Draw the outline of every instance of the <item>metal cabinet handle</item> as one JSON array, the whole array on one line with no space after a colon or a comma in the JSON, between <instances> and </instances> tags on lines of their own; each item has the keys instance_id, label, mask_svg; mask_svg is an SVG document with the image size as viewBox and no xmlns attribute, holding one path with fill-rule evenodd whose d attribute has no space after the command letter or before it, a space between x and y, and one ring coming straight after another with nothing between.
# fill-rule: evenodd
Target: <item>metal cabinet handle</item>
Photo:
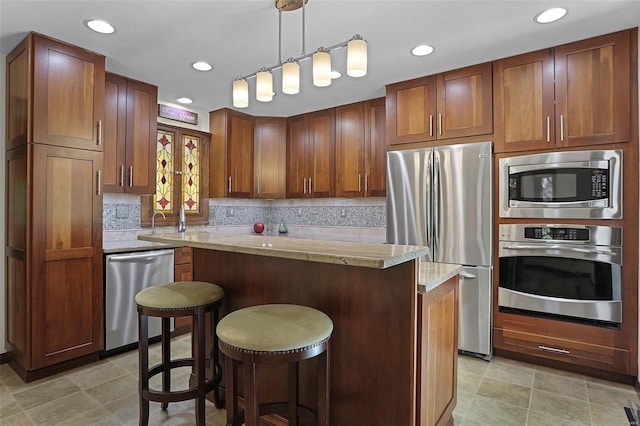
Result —
<instances>
[{"instance_id":1,"label":"metal cabinet handle","mask_svg":"<svg viewBox=\"0 0 640 426\"><path fill-rule=\"evenodd\" d=\"M431 113L429 116L429 136L433 136L433 116Z\"/></svg>"},{"instance_id":2,"label":"metal cabinet handle","mask_svg":"<svg viewBox=\"0 0 640 426\"><path fill-rule=\"evenodd\" d=\"M546 120L547 132L547 142L550 142L550 116L547 116Z\"/></svg>"},{"instance_id":3,"label":"metal cabinet handle","mask_svg":"<svg viewBox=\"0 0 640 426\"><path fill-rule=\"evenodd\" d=\"M466 272L465 273L464 271L459 274L460 276L460 277L468 279L473 279L477 278L477 276L473 274Z\"/></svg>"},{"instance_id":4,"label":"metal cabinet handle","mask_svg":"<svg viewBox=\"0 0 640 426\"><path fill-rule=\"evenodd\" d=\"M560 140L563 141L564 141L564 121L562 113L560 116Z\"/></svg>"},{"instance_id":5,"label":"metal cabinet handle","mask_svg":"<svg viewBox=\"0 0 640 426\"><path fill-rule=\"evenodd\" d=\"M365 192L369 191L368 190L368 174L365 173Z\"/></svg>"},{"instance_id":6,"label":"metal cabinet handle","mask_svg":"<svg viewBox=\"0 0 640 426\"><path fill-rule=\"evenodd\" d=\"M133 166L130 166L129 171L129 187L133 187Z\"/></svg>"},{"instance_id":7,"label":"metal cabinet handle","mask_svg":"<svg viewBox=\"0 0 640 426\"><path fill-rule=\"evenodd\" d=\"M230 175L228 178L228 193L231 194L232 192L232 178Z\"/></svg>"},{"instance_id":8,"label":"metal cabinet handle","mask_svg":"<svg viewBox=\"0 0 640 426\"><path fill-rule=\"evenodd\" d=\"M309 177L309 193L310 195L313 191L312 186L312 179L313 178Z\"/></svg>"},{"instance_id":9,"label":"metal cabinet handle","mask_svg":"<svg viewBox=\"0 0 640 426\"><path fill-rule=\"evenodd\" d=\"M97 145L101 145L102 141L102 120L99 120L97 124L97 142L96 140Z\"/></svg>"},{"instance_id":10,"label":"metal cabinet handle","mask_svg":"<svg viewBox=\"0 0 640 426\"><path fill-rule=\"evenodd\" d=\"M358 192L361 192L361 174L358 174Z\"/></svg>"},{"instance_id":11,"label":"metal cabinet handle","mask_svg":"<svg viewBox=\"0 0 640 426\"><path fill-rule=\"evenodd\" d=\"M123 165L121 165L120 170L120 186L123 187L124 187L124 173L125 166Z\"/></svg>"},{"instance_id":12,"label":"metal cabinet handle","mask_svg":"<svg viewBox=\"0 0 640 426\"><path fill-rule=\"evenodd\" d=\"M441 135L442 135L442 113L439 113L438 116L438 134Z\"/></svg>"},{"instance_id":13,"label":"metal cabinet handle","mask_svg":"<svg viewBox=\"0 0 640 426\"><path fill-rule=\"evenodd\" d=\"M307 192L307 178L303 178L303 194L306 194Z\"/></svg>"},{"instance_id":14,"label":"metal cabinet handle","mask_svg":"<svg viewBox=\"0 0 640 426\"><path fill-rule=\"evenodd\" d=\"M257 186L257 194L260 195L260 181L261 183L260 179L258 179Z\"/></svg>"},{"instance_id":15,"label":"metal cabinet handle","mask_svg":"<svg viewBox=\"0 0 640 426\"><path fill-rule=\"evenodd\" d=\"M99 169L97 172L97 191L96 191L98 196L101 195L101 184L102 186L101 179L101 172Z\"/></svg>"},{"instance_id":16,"label":"metal cabinet handle","mask_svg":"<svg viewBox=\"0 0 640 426\"><path fill-rule=\"evenodd\" d=\"M570 352L569 350L561 349L550 347L543 345L539 345L538 348L544 351L546 351L559 354L570 354Z\"/></svg>"}]
</instances>

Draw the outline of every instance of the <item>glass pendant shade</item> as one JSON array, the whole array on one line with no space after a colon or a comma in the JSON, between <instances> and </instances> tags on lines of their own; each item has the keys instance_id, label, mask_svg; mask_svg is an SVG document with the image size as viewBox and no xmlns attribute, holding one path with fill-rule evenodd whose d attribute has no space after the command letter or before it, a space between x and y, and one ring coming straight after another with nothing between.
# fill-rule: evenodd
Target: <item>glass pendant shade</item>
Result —
<instances>
[{"instance_id":1,"label":"glass pendant shade","mask_svg":"<svg viewBox=\"0 0 640 426\"><path fill-rule=\"evenodd\" d=\"M268 102L272 101L273 95L273 82L272 73L268 71L261 71L256 74L256 100L263 102Z\"/></svg>"},{"instance_id":2,"label":"glass pendant shade","mask_svg":"<svg viewBox=\"0 0 640 426\"><path fill-rule=\"evenodd\" d=\"M367 42L360 37L358 35L348 42L347 55L347 74L352 77L361 77L367 74Z\"/></svg>"},{"instance_id":3,"label":"glass pendant shade","mask_svg":"<svg viewBox=\"0 0 640 426\"><path fill-rule=\"evenodd\" d=\"M321 47L317 52L313 54L313 85L320 87L325 87L331 85L331 57L328 51Z\"/></svg>"},{"instance_id":4,"label":"glass pendant shade","mask_svg":"<svg viewBox=\"0 0 640 426\"><path fill-rule=\"evenodd\" d=\"M289 61L284 63L282 67L282 89L283 93L288 94L295 94L299 93L300 71L300 67L298 63L293 61Z\"/></svg>"},{"instance_id":5,"label":"glass pendant shade","mask_svg":"<svg viewBox=\"0 0 640 426\"><path fill-rule=\"evenodd\" d=\"M243 79L238 79L233 81L233 106L237 108L244 108L248 107L249 103L248 98L249 97L248 82Z\"/></svg>"}]
</instances>

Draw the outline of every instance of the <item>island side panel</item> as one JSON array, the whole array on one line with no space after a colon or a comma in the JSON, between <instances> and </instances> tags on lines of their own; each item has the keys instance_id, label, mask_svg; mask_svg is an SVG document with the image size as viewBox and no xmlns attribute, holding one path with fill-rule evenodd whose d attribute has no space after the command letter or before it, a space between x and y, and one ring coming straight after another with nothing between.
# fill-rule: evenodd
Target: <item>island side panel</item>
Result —
<instances>
[{"instance_id":1,"label":"island side panel","mask_svg":"<svg viewBox=\"0 0 640 426\"><path fill-rule=\"evenodd\" d=\"M375 425L415 425L415 362L417 261L415 260L383 270L199 249L194 249L194 279L216 283L225 289L225 297L222 314L248 306L271 303L289 303L307 305L325 312L334 321L334 330L331 341L330 369L330 388L331 426L360 424ZM261 366L260 398L282 400L285 396L286 369L275 370ZM315 405L315 360L311 360L302 368L301 399L303 403Z\"/></svg>"}]
</instances>

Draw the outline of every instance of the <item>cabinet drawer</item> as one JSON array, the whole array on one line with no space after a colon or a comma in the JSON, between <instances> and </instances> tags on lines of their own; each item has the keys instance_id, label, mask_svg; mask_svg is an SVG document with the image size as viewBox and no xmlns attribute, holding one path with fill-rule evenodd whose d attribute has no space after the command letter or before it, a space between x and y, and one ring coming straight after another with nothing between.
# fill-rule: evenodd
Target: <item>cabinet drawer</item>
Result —
<instances>
[{"instance_id":1,"label":"cabinet drawer","mask_svg":"<svg viewBox=\"0 0 640 426\"><path fill-rule=\"evenodd\" d=\"M188 264L192 263L192 247L181 247L175 249L174 255L175 259L174 261L175 265Z\"/></svg>"},{"instance_id":2,"label":"cabinet drawer","mask_svg":"<svg viewBox=\"0 0 640 426\"><path fill-rule=\"evenodd\" d=\"M497 348L564 362L592 367L607 371L624 373L629 374L629 354L626 350L605 346L558 338L504 328L494 328L494 346Z\"/></svg>"}]
</instances>

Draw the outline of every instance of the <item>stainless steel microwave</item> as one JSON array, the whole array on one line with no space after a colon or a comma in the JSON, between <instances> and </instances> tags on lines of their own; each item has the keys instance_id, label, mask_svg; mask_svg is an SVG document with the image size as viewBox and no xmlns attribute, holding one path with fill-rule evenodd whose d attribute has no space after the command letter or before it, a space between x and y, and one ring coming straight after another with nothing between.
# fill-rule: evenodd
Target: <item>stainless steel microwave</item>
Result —
<instances>
[{"instance_id":1,"label":"stainless steel microwave","mask_svg":"<svg viewBox=\"0 0 640 426\"><path fill-rule=\"evenodd\" d=\"M500 159L499 164L499 191L500 217L511 218L551 218L574 219L622 219L622 160L623 154L621 150L594 150L592 151L572 151L518 156Z\"/></svg>"}]
</instances>

